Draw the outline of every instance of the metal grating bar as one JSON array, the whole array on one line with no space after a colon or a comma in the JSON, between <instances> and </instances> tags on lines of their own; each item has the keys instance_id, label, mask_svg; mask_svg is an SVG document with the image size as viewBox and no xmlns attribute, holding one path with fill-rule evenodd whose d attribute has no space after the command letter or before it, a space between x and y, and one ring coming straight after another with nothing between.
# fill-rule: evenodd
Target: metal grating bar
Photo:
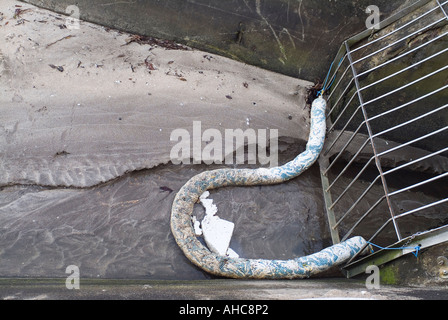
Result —
<instances>
[{"instance_id":1,"label":"metal grating bar","mask_svg":"<svg viewBox=\"0 0 448 320\"><path fill-rule=\"evenodd\" d=\"M424 27L394 42L384 47L365 56L364 57L353 62L353 64L356 64L379 53L380 53L385 50L392 47L397 44L403 41L408 39L410 37L418 34L424 31L425 30L430 28L445 20L445 18L441 18L436 21L432 22L431 24Z\"/></svg>"},{"instance_id":2,"label":"metal grating bar","mask_svg":"<svg viewBox=\"0 0 448 320\"><path fill-rule=\"evenodd\" d=\"M360 77L365 75L371 72L388 65L389 64L401 59L429 45L442 38L447 35L448 35L448 31L444 33L424 43L423 44L408 51L407 52L397 56L397 57L391 59L386 62L375 67L371 69L367 70L363 72L358 75Z\"/></svg>"},{"instance_id":3,"label":"metal grating bar","mask_svg":"<svg viewBox=\"0 0 448 320\"><path fill-rule=\"evenodd\" d=\"M321 156L321 178L331 235L334 244L351 236L361 235L370 241L378 241L384 246L393 245L392 238L399 244L407 234L428 230L420 224L419 215L434 212L445 215L438 218L448 231L448 107L446 103L448 96L448 64L448 49L446 45L448 30L447 0L423 0L412 5L387 21L374 37L366 31L349 39L343 43L328 73L331 74L329 87L324 88L328 104L328 138ZM422 194L420 202L415 202L413 194L428 190L428 196ZM413 206L404 207L400 205L408 196ZM355 266L357 260L364 259L357 255L348 263Z\"/></svg>"},{"instance_id":4,"label":"metal grating bar","mask_svg":"<svg viewBox=\"0 0 448 320\"><path fill-rule=\"evenodd\" d=\"M357 181L369 166L374 158L375 157L371 157L354 179L350 183L333 203L328 207L332 210L335 206ZM411 141L388 150L378 154L378 158L392 152L396 151L409 145L416 142L420 141L444 131L448 129L448 126L433 132L429 134L418 138ZM448 151L448 149L443 149L425 156L420 159L422 160L417 159L395 168L388 171L384 172L384 176L399 169L404 168L409 165L414 164L419 161L427 159L433 155L437 155L446 151ZM332 184L328 186L325 190L327 193L334 186L336 182L345 171L348 167L353 161L353 159L341 172L334 180ZM433 112L423 115L419 118L421 119L431 114L441 110L445 109L448 105L437 109ZM408 122L414 121L416 119L413 119ZM376 179L372 182L376 182L377 178Z\"/></svg>"},{"instance_id":5,"label":"metal grating bar","mask_svg":"<svg viewBox=\"0 0 448 320\"><path fill-rule=\"evenodd\" d=\"M405 191L408 191L414 188L419 187L428 183L430 183L439 179L447 177L447 173L445 173L438 176L407 187L393 192L387 195L390 197L397 195ZM383 196L372 206L366 212L355 224L346 234L343 238L342 241L346 240L352 233L355 228L384 200L386 196ZM378 181L379 175L375 179L361 196L344 215L339 221L333 224L333 228L337 228L339 225L362 199L370 190L374 182ZM408 163L397 168L393 171L389 171L385 173L385 175L389 174L399 169L402 169L410 165L437 155L443 152L448 151L448 148L443 150L438 152L439 153L434 153L428 156L416 160L412 163Z\"/></svg>"},{"instance_id":6,"label":"metal grating bar","mask_svg":"<svg viewBox=\"0 0 448 320\"><path fill-rule=\"evenodd\" d=\"M361 108L365 121L368 132L370 142L374 155L377 168L381 177L381 180L385 195L386 195L386 199L391 216L394 227L398 240L402 238L400 233L399 228L395 220L395 216L394 212L388 193L389 193L387 183L384 177L383 172L380 161L377 155L375 144L373 137L372 129L370 125L368 116L364 106L365 105L363 97L360 91L360 85L357 76L357 72L354 66L353 60L351 56L350 49L347 42L345 42L346 49L348 58L349 59L352 71L355 81L356 89L358 96Z\"/></svg>"},{"instance_id":7,"label":"metal grating bar","mask_svg":"<svg viewBox=\"0 0 448 320\"><path fill-rule=\"evenodd\" d=\"M420 65L421 64L430 60L448 51L448 47L434 54L429 57L423 59L414 64L409 66L394 73L375 82L361 88L361 90L365 90L369 88L379 84L394 77Z\"/></svg>"},{"instance_id":8,"label":"metal grating bar","mask_svg":"<svg viewBox=\"0 0 448 320\"><path fill-rule=\"evenodd\" d=\"M447 4L448 2L448 1L443 3L442 5L439 1L440 0L436 0L439 7L441 9L445 16L448 21L448 14L443 7L443 5Z\"/></svg>"},{"instance_id":9,"label":"metal grating bar","mask_svg":"<svg viewBox=\"0 0 448 320\"><path fill-rule=\"evenodd\" d=\"M448 52L448 48L446 48L426 58L393 74L375 82L376 83L371 84L360 89L361 90L365 90L384 81L404 72L411 69L440 55L446 52ZM355 92L340 113L337 118L332 124L329 129L329 131L332 131L351 103L355 97L356 93ZM403 87L405 88L416 83L425 79L433 75L446 69L448 66L445 66L437 71L423 78L419 79L408 85ZM342 94L330 111L329 114L331 114L334 110L343 96ZM324 152L328 153L339 138L339 135L333 142L333 144ZM346 128L350 123L352 119L351 117L350 119L346 124L340 135L344 132ZM344 91L344 94L354 80L353 77L352 79ZM389 95L398 91L398 89L388 94ZM369 103L374 102L369 100L365 105ZM382 98L388 95L383 95ZM418 48L424 47L423 45ZM355 113L351 116L354 117ZM448 33L442 34L444 35L448 34Z\"/></svg>"},{"instance_id":10,"label":"metal grating bar","mask_svg":"<svg viewBox=\"0 0 448 320\"><path fill-rule=\"evenodd\" d=\"M331 92L328 98L329 99L331 99L333 93L339 86L339 85L345 76L348 71L349 71L350 67L349 65L345 70L343 74L337 83L334 88ZM349 84L345 90L347 90L351 84L350 82ZM334 107L330 110L330 115L334 109ZM340 67L338 67L338 69L334 72L337 72L338 71ZM346 55L344 56L344 60L345 62ZM337 104L338 103L334 104L337 105ZM352 80L353 82L353 77Z\"/></svg>"},{"instance_id":11,"label":"metal grating bar","mask_svg":"<svg viewBox=\"0 0 448 320\"><path fill-rule=\"evenodd\" d=\"M379 41L383 40L388 37L405 28L408 27L414 23L428 15L434 11L440 9L436 7L434 7L428 11L412 20L399 27L395 29L389 33L382 36L376 39L354 49L352 52L356 52L357 51L365 48ZM440 7L448 3L448 1L445 1Z\"/></svg>"},{"instance_id":12,"label":"metal grating bar","mask_svg":"<svg viewBox=\"0 0 448 320\"><path fill-rule=\"evenodd\" d=\"M419 82L437 74L438 73L448 69L448 65L445 66L424 76L398 88L388 92L387 93L368 101L363 104L367 105L386 97L390 95L398 92Z\"/></svg>"}]
</instances>

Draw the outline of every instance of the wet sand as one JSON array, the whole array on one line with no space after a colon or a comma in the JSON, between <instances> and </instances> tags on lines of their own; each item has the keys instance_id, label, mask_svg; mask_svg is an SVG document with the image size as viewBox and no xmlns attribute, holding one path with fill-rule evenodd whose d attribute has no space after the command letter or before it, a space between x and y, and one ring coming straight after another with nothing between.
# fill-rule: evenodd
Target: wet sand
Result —
<instances>
[{"instance_id":1,"label":"wet sand","mask_svg":"<svg viewBox=\"0 0 448 320\"><path fill-rule=\"evenodd\" d=\"M309 112L305 107L305 88L311 83L264 70L222 57L197 50L172 50L161 46L131 42L132 35L83 22L78 30L65 29L66 17L16 1L2 1L0 9L4 17L0 24L1 53L0 74L1 97L0 142L2 149L0 165L0 185L28 184L46 186L87 187L109 181L131 171L151 168L169 162L171 149L175 143L170 141L171 131L181 128L192 131L193 121L201 121L203 131L209 128L220 130L224 136L224 129L279 129L279 135L307 141ZM21 10L31 9L21 14L22 21L13 18L16 5L22 5Z\"/></svg>"}]
</instances>

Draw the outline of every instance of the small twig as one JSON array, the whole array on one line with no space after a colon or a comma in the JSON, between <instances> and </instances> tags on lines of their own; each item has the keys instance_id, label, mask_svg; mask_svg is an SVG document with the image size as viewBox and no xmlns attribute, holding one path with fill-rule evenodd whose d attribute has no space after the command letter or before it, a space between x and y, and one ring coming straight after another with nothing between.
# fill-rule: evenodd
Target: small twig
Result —
<instances>
[{"instance_id":1,"label":"small twig","mask_svg":"<svg viewBox=\"0 0 448 320\"><path fill-rule=\"evenodd\" d=\"M63 40L68 39L76 36L72 35L69 35L67 36L62 38L51 43L46 46L46 48L47 48Z\"/></svg>"}]
</instances>

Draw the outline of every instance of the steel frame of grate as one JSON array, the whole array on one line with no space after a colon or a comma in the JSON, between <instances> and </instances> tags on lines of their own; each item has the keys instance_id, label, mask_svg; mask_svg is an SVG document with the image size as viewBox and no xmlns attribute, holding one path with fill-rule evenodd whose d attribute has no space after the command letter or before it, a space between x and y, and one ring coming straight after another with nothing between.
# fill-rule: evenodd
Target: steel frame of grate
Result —
<instances>
[{"instance_id":1,"label":"steel frame of grate","mask_svg":"<svg viewBox=\"0 0 448 320\"><path fill-rule=\"evenodd\" d=\"M448 129L448 125L396 146L384 151L378 150L375 140L385 134L399 128L404 128L433 115L442 112L447 112L448 104L442 105L416 117L376 133L372 130L371 122L387 116L394 116L392 113L418 103L424 103L426 98L439 94L448 88L448 84L443 84L438 88L412 100L370 117L366 106L372 105L377 101L388 97L448 70L448 64L432 71L419 78L371 99L365 101L364 92L411 69L419 66L448 52L448 47L423 58L415 64L399 70L385 77L366 86L362 86L359 79L394 62L429 46L438 40L447 38L448 32L444 32L436 37L367 70L360 72L356 69L356 65L392 47L397 44L445 22L448 18L447 11L448 1L426 0L414 4L383 23L380 30L416 10L426 5L433 5L427 11L386 34L355 48L352 46L361 40L372 35L370 30L345 41L334 61L335 68L331 67L329 73L329 83L336 84L327 95L327 100L334 102L327 113L335 116L335 121L329 123L328 135L329 139L319 162L329 225L333 243L337 243L344 240L353 235L354 231L382 202L386 202L390 217L384 224L373 233L368 241L373 241L388 225L392 223L397 242L404 241L400 228L400 219L426 209L448 202L448 195L444 198L429 204L401 213L395 212L391 198L397 195L432 182L448 177L448 172L444 172L438 175L394 191L390 190L387 180L388 175L411 166L419 162L448 152L448 147L431 152L420 158L411 160L396 167L387 169L383 168L380 158L388 154L406 147L430 137L443 133ZM364 191L340 217L336 218L335 207L365 171L374 165L379 173ZM353 211L357 206L379 181L384 193L382 197L358 218L355 223L344 235L340 235L339 226ZM334 196L331 192L358 156L367 147L371 147L373 155L365 164L348 186L333 200ZM420 20L431 18L429 23L405 36L359 58L354 58L354 53L367 50L370 45L378 43L396 33L404 30ZM367 132L367 137L338 175L330 182L329 172L363 129ZM355 117L360 115L363 120L352 133L350 137L340 149L335 150L337 142L340 142L343 134L350 133L347 129ZM334 130L353 102L359 104L355 110L340 130ZM330 162L328 158L330 151L336 152L336 157ZM345 87L341 84L348 76L350 79ZM347 96L353 86L356 90L351 96ZM342 103L346 105L335 114L336 107L341 107ZM337 88L340 92L339 97L335 95Z\"/></svg>"}]
</instances>

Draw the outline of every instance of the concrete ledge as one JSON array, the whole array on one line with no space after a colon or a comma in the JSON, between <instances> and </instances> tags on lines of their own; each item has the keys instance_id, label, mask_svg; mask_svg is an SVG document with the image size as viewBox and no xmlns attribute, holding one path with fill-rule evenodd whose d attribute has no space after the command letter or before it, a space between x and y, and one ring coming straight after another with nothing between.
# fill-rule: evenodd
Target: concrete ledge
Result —
<instances>
[{"instance_id":1,"label":"concrete ledge","mask_svg":"<svg viewBox=\"0 0 448 320\"><path fill-rule=\"evenodd\" d=\"M366 29L365 21L370 16L365 11L368 6L374 4L379 7L382 19L418 0L376 0L373 4L370 0L350 1L326 1L304 0L297 1L281 0L167 0L163 1L151 0L144 1L98 0L77 0L76 4L81 19L130 32L178 41L196 48L235 59L270 70L312 81L319 77L323 79L342 41ZM23 0L29 3L62 13L66 13L66 8L73 4L73 0Z\"/></svg>"},{"instance_id":2,"label":"concrete ledge","mask_svg":"<svg viewBox=\"0 0 448 320\"><path fill-rule=\"evenodd\" d=\"M448 292L442 288L418 288L391 286L382 286L377 290L367 290L363 281L340 279L310 280L296 281L253 281L225 280L185 281L110 280L81 280L79 290L68 290L65 286L65 279L0 279L0 300L63 300L108 299L119 300L128 299L137 300L141 299L162 300L278 300L400 300L448 299Z\"/></svg>"}]
</instances>

